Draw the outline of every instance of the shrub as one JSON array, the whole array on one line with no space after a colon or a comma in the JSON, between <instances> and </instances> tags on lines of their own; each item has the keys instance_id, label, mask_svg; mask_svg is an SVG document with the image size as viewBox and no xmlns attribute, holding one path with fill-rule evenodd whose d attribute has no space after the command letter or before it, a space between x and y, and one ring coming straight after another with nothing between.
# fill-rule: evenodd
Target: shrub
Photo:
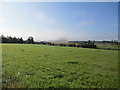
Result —
<instances>
[{"instance_id":1,"label":"shrub","mask_svg":"<svg viewBox=\"0 0 120 90\"><path fill-rule=\"evenodd\" d=\"M79 44L77 45L76 46L76 47L80 47L80 44Z\"/></svg>"},{"instance_id":2,"label":"shrub","mask_svg":"<svg viewBox=\"0 0 120 90\"><path fill-rule=\"evenodd\" d=\"M97 48L97 47L94 42L91 42L90 40L87 42L83 42L81 45L81 47L88 48Z\"/></svg>"}]
</instances>

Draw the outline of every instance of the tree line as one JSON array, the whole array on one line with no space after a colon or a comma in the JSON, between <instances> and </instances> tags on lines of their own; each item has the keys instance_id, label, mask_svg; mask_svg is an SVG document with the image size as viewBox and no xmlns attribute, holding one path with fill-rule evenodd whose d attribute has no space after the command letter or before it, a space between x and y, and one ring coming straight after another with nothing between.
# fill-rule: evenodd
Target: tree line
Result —
<instances>
[{"instance_id":1,"label":"tree line","mask_svg":"<svg viewBox=\"0 0 120 90\"><path fill-rule=\"evenodd\" d=\"M30 44L34 44L34 41L32 36L29 36L27 40L23 40L23 38L22 37L18 38L9 36L5 37L6 36L2 35L0 37L2 43L17 43L24 44L25 43Z\"/></svg>"},{"instance_id":2,"label":"tree line","mask_svg":"<svg viewBox=\"0 0 120 90\"><path fill-rule=\"evenodd\" d=\"M94 43L100 43L107 44L108 43L112 45L116 45L120 44L120 42L117 41L119 40L115 40L107 41L106 40L100 41L95 41L93 40ZM68 43L79 43L77 44L81 43L80 44L86 41L68 41Z\"/></svg>"},{"instance_id":3,"label":"tree line","mask_svg":"<svg viewBox=\"0 0 120 90\"><path fill-rule=\"evenodd\" d=\"M4 35L1 35L0 38L2 41L2 43L12 43L27 44L40 44L44 45L59 46L73 47L77 47L92 48L97 48L97 45L95 45L96 42L103 43L111 43L113 45L118 45L119 43L119 42L115 40L113 41L114 40L108 41L99 41L101 42L97 41L89 41L91 40L85 41L70 41L67 43L55 43L44 41L37 42L33 40L35 39L31 36L28 37L27 40L23 40L23 38L22 37L18 38L9 36L5 37Z\"/></svg>"}]
</instances>

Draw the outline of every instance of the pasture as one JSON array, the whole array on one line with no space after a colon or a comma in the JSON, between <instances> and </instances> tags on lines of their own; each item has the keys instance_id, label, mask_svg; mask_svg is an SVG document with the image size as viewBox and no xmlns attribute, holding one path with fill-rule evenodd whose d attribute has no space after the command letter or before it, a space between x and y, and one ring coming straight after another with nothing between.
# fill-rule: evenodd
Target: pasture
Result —
<instances>
[{"instance_id":1,"label":"pasture","mask_svg":"<svg viewBox=\"0 0 120 90\"><path fill-rule=\"evenodd\" d=\"M107 49L114 49L118 50L119 48L119 46L117 45L97 45L98 48Z\"/></svg>"},{"instance_id":2,"label":"pasture","mask_svg":"<svg viewBox=\"0 0 120 90\"><path fill-rule=\"evenodd\" d=\"M3 87L6 88L117 88L118 86L118 51L107 50L93 49L84 48L70 47L52 46L42 45L22 44L3 44L2 47L2 59L3 81Z\"/></svg>"}]
</instances>

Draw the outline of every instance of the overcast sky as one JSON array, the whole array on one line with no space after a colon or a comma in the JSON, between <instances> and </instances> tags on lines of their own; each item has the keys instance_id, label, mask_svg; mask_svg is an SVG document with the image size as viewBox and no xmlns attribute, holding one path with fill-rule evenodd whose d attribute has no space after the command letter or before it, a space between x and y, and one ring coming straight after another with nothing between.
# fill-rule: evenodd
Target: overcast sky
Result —
<instances>
[{"instance_id":1,"label":"overcast sky","mask_svg":"<svg viewBox=\"0 0 120 90\"><path fill-rule=\"evenodd\" d=\"M67 2L43 2L45 3L39 2L20 2L2 3L1 1L0 6L0 33L6 36L10 36L23 37L23 39L27 39L28 36L33 36L36 41L45 40L55 40L64 39L62 38L69 40L108 40L117 39L118 37L118 3L116 2Z\"/></svg>"}]
</instances>

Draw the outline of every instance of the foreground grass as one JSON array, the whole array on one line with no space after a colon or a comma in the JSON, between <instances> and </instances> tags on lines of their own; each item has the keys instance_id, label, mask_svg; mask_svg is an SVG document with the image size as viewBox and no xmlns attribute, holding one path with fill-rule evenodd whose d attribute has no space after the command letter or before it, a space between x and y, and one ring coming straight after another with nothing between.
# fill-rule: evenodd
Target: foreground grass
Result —
<instances>
[{"instance_id":1,"label":"foreground grass","mask_svg":"<svg viewBox=\"0 0 120 90\"><path fill-rule=\"evenodd\" d=\"M3 87L12 88L16 87L19 88L117 88L118 82L117 84L118 78L117 76L118 72L118 52L116 51L103 50L93 49L78 48L70 47L64 47L36 45L32 45L8 44L3 44L2 49L3 47L3 55L2 53L3 59Z\"/></svg>"}]
</instances>

